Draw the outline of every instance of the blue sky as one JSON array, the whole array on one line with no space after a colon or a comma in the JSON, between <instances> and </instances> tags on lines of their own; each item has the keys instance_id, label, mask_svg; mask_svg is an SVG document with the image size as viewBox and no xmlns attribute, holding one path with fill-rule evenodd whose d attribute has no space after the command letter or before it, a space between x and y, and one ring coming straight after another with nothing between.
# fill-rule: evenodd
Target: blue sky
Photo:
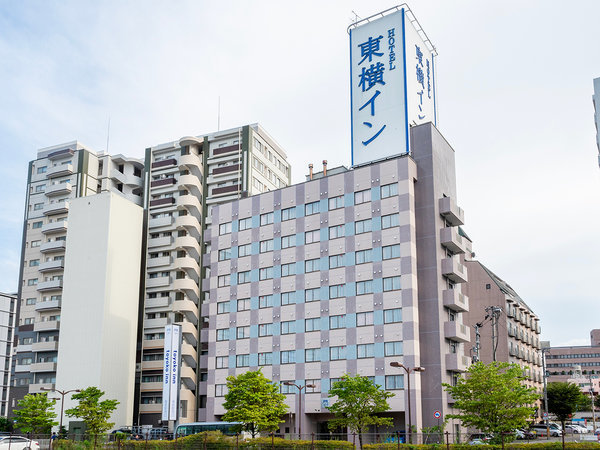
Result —
<instances>
[{"instance_id":1,"label":"blue sky","mask_svg":"<svg viewBox=\"0 0 600 450\"><path fill-rule=\"evenodd\" d=\"M259 121L288 152L294 181L301 181L308 165L328 158L329 167L350 163L350 134L347 29L354 11L362 18L395 5L389 1L252 1L194 2L112 1L0 1L0 176L2 195L0 199L0 291L16 290L27 164L39 148L77 139L98 151L106 150L108 121L110 117L110 152L141 157L146 147L188 135L214 131L217 125L217 102L221 97L221 129ZM499 2L418 0L409 4L438 50L438 84L439 128L456 151L459 203L466 211L466 231L473 240L477 258L509 283L542 318L543 336L554 344L587 343L590 329L600 326L594 315L598 302L599 248L597 230L600 217L600 184L592 101L592 78L600 76L600 3L595 1L505 1Z\"/></svg>"}]
</instances>

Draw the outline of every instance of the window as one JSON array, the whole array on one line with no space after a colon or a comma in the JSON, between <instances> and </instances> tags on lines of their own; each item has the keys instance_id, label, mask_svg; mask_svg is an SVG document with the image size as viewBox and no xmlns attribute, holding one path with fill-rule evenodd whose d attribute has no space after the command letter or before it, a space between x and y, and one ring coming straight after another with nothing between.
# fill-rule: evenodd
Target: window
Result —
<instances>
[{"instance_id":1,"label":"window","mask_svg":"<svg viewBox=\"0 0 600 450\"><path fill-rule=\"evenodd\" d=\"M47 166L42 166L37 168L37 174L41 174L46 173L47 169Z\"/></svg>"},{"instance_id":2,"label":"window","mask_svg":"<svg viewBox=\"0 0 600 450\"><path fill-rule=\"evenodd\" d=\"M316 301L320 300L320 289L318 288L313 288L311 289L306 289L305 292L305 301L308 302Z\"/></svg>"},{"instance_id":3,"label":"window","mask_svg":"<svg viewBox=\"0 0 600 450\"><path fill-rule=\"evenodd\" d=\"M216 384L215 387L215 397L224 397L227 393L228 392L227 385L225 384Z\"/></svg>"},{"instance_id":4,"label":"window","mask_svg":"<svg viewBox=\"0 0 600 450\"><path fill-rule=\"evenodd\" d=\"M231 222L227 222L219 225L219 235L223 235L231 233Z\"/></svg>"},{"instance_id":5,"label":"window","mask_svg":"<svg viewBox=\"0 0 600 450\"><path fill-rule=\"evenodd\" d=\"M261 226L265 225L272 224L274 219L274 215L273 212L268 212L270 213L265 213L260 215L260 224Z\"/></svg>"},{"instance_id":6,"label":"window","mask_svg":"<svg viewBox=\"0 0 600 450\"><path fill-rule=\"evenodd\" d=\"M317 393L321 392L321 380L319 379L307 379L305 382L306 386L307 384L306 391L304 392L311 393ZM311 385L315 387L307 387Z\"/></svg>"},{"instance_id":7,"label":"window","mask_svg":"<svg viewBox=\"0 0 600 450\"><path fill-rule=\"evenodd\" d=\"M265 295L259 297L259 308L265 308L272 307L273 305L273 295Z\"/></svg>"},{"instance_id":8,"label":"window","mask_svg":"<svg viewBox=\"0 0 600 450\"><path fill-rule=\"evenodd\" d=\"M222 287L229 286L230 284L230 275L220 275L222 276L218 276L218 287Z\"/></svg>"},{"instance_id":9,"label":"window","mask_svg":"<svg viewBox=\"0 0 600 450\"><path fill-rule=\"evenodd\" d=\"M32 278L34 279L28 279L27 284L29 286L34 286L38 284L38 279L36 278Z\"/></svg>"},{"instance_id":10,"label":"window","mask_svg":"<svg viewBox=\"0 0 600 450\"><path fill-rule=\"evenodd\" d=\"M265 253L271 251L273 251L273 239L268 239L270 240L265 240L260 242L260 253Z\"/></svg>"},{"instance_id":11,"label":"window","mask_svg":"<svg viewBox=\"0 0 600 450\"><path fill-rule=\"evenodd\" d=\"M39 266L39 259L34 259L29 261L29 267L32 267Z\"/></svg>"},{"instance_id":12,"label":"window","mask_svg":"<svg viewBox=\"0 0 600 450\"><path fill-rule=\"evenodd\" d=\"M242 272L239 272L238 275L238 284L242 284L249 283L250 281L250 271L246 271Z\"/></svg>"},{"instance_id":13,"label":"window","mask_svg":"<svg viewBox=\"0 0 600 450\"><path fill-rule=\"evenodd\" d=\"M34 205L34 210L39 210L43 209L44 205L44 203L37 203L35 204Z\"/></svg>"},{"instance_id":14,"label":"window","mask_svg":"<svg viewBox=\"0 0 600 450\"><path fill-rule=\"evenodd\" d=\"M296 216L296 208L294 207L289 207L291 208L282 209L281 214L281 220L284 221L290 220L295 218Z\"/></svg>"},{"instance_id":15,"label":"window","mask_svg":"<svg viewBox=\"0 0 600 450\"><path fill-rule=\"evenodd\" d=\"M282 264L281 267L281 276L286 276L295 275L296 270L295 272L296 264L294 263L290 263L286 264Z\"/></svg>"},{"instance_id":16,"label":"window","mask_svg":"<svg viewBox=\"0 0 600 450\"><path fill-rule=\"evenodd\" d=\"M239 245L238 248L238 257L242 257L247 256L251 254L251 244L246 244L242 245Z\"/></svg>"},{"instance_id":17,"label":"window","mask_svg":"<svg viewBox=\"0 0 600 450\"><path fill-rule=\"evenodd\" d=\"M367 190L359 191L360 192L355 192L354 197L354 203L356 204L360 204L368 202L372 201L371 200L371 191L372 190L368 189Z\"/></svg>"},{"instance_id":18,"label":"window","mask_svg":"<svg viewBox=\"0 0 600 450\"><path fill-rule=\"evenodd\" d=\"M34 322L34 318L25 318L24 321L25 326L26 325L35 323ZM152 335L145 335L148 336L154 336ZM159 339L157 338L150 338L153 339Z\"/></svg>"},{"instance_id":19,"label":"window","mask_svg":"<svg viewBox=\"0 0 600 450\"><path fill-rule=\"evenodd\" d=\"M338 329L345 328L345 315L338 315L334 316L330 316L329 319L329 328L332 329Z\"/></svg>"},{"instance_id":20,"label":"window","mask_svg":"<svg viewBox=\"0 0 600 450\"><path fill-rule=\"evenodd\" d=\"M216 367L217 369L224 368L228 368L228 357L226 356L217 356L216 359Z\"/></svg>"},{"instance_id":21,"label":"window","mask_svg":"<svg viewBox=\"0 0 600 450\"><path fill-rule=\"evenodd\" d=\"M343 259L343 255L334 255L329 257L329 268L332 269L345 266L344 265Z\"/></svg>"},{"instance_id":22,"label":"window","mask_svg":"<svg viewBox=\"0 0 600 450\"><path fill-rule=\"evenodd\" d=\"M33 240L35 241L31 241L31 248L39 247L41 245L41 241L39 240Z\"/></svg>"},{"instance_id":23,"label":"window","mask_svg":"<svg viewBox=\"0 0 600 450\"><path fill-rule=\"evenodd\" d=\"M344 346L339 346L335 347L331 347L330 350L330 360L341 360L346 359L346 347Z\"/></svg>"},{"instance_id":24,"label":"window","mask_svg":"<svg viewBox=\"0 0 600 450\"><path fill-rule=\"evenodd\" d=\"M224 341L229 340L229 329L225 328L227 329L217 329L217 333L216 340L219 341Z\"/></svg>"},{"instance_id":25,"label":"window","mask_svg":"<svg viewBox=\"0 0 600 450\"><path fill-rule=\"evenodd\" d=\"M258 333L260 338L261 337L268 336L272 336L273 334L272 327L272 323L267 323L269 324L259 324Z\"/></svg>"},{"instance_id":26,"label":"window","mask_svg":"<svg viewBox=\"0 0 600 450\"><path fill-rule=\"evenodd\" d=\"M320 361L320 348L314 348L312 349L306 349L305 352L305 362L313 362Z\"/></svg>"},{"instance_id":27,"label":"window","mask_svg":"<svg viewBox=\"0 0 600 450\"><path fill-rule=\"evenodd\" d=\"M308 273L312 272L319 271L319 259L311 259L305 261L305 272Z\"/></svg>"},{"instance_id":28,"label":"window","mask_svg":"<svg viewBox=\"0 0 600 450\"><path fill-rule=\"evenodd\" d=\"M307 216L319 213L319 200L315 202L307 203L305 206L305 215Z\"/></svg>"},{"instance_id":29,"label":"window","mask_svg":"<svg viewBox=\"0 0 600 450\"><path fill-rule=\"evenodd\" d=\"M390 184L384 185L380 187L381 196L382 200L383 198L387 198L396 195L398 195L398 185L397 183L394 183Z\"/></svg>"},{"instance_id":30,"label":"window","mask_svg":"<svg viewBox=\"0 0 600 450\"><path fill-rule=\"evenodd\" d=\"M382 223L382 229L385 229L390 228L395 226L399 226L399 216L396 212L396 214L386 215L381 217Z\"/></svg>"},{"instance_id":31,"label":"window","mask_svg":"<svg viewBox=\"0 0 600 450\"><path fill-rule=\"evenodd\" d=\"M384 323L397 323L402 321L402 312L401 308L397 308L393 309L390 309L384 310Z\"/></svg>"},{"instance_id":32,"label":"window","mask_svg":"<svg viewBox=\"0 0 600 450\"><path fill-rule=\"evenodd\" d=\"M294 298L295 292L282 292L281 295L281 305L295 304L295 300Z\"/></svg>"},{"instance_id":33,"label":"window","mask_svg":"<svg viewBox=\"0 0 600 450\"><path fill-rule=\"evenodd\" d=\"M36 186L35 187L35 191L36 193L45 192L46 186L44 185L38 185Z\"/></svg>"},{"instance_id":34,"label":"window","mask_svg":"<svg viewBox=\"0 0 600 450\"><path fill-rule=\"evenodd\" d=\"M41 221L36 221L38 222L33 222L32 225L32 229L37 229L42 227L43 222Z\"/></svg>"},{"instance_id":35,"label":"window","mask_svg":"<svg viewBox=\"0 0 600 450\"><path fill-rule=\"evenodd\" d=\"M372 220L370 219L364 219L366 220L362 220L355 222L355 233L358 234L364 233L372 231Z\"/></svg>"},{"instance_id":36,"label":"window","mask_svg":"<svg viewBox=\"0 0 600 450\"><path fill-rule=\"evenodd\" d=\"M341 195L329 199L328 202L329 210L333 210L338 209L343 207L344 200L343 195Z\"/></svg>"},{"instance_id":37,"label":"window","mask_svg":"<svg viewBox=\"0 0 600 450\"><path fill-rule=\"evenodd\" d=\"M281 381L280 384L280 389L282 394L293 394L294 392L295 387L292 385L285 384L289 382L285 381Z\"/></svg>"},{"instance_id":38,"label":"window","mask_svg":"<svg viewBox=\"0 0 600 450\"><path fill-rule=\"evenodd\" d=\"M357 313L356 318L357 322L357 326L366 326L373 325L373 312L371 311L369 312L363 312Z\"/></svg>"},{"instance_id":39,"label":"window","mask_svg":"<svg viewBox=\"0 0 600 450\"><path fill-rule=\"evenodd\" d=\"M289 235L285 236L282 236L281 241L281 245L282 249L283 249L295 246L295 235Z\"/></svg>"},{"instance_id":40,"label":"window","mask_svg":"<svg viewBox=\"0 0 600 450\"><path fill-rule=\"evenodd\" d=\"M236 328L236 338L239 339L243 339L250 338L250 326L241 326Z\"/></svg>"},{"instance_id":41,"label":"window","mask_svg":"<svg viewBox=\"0 0 600 450\"><path fill-rule=\"evenodd\" d=\"M337 238L342 237L345 235L345 227L342 223L342 225L338 225L330 227L329 230L329 239L333 239Z\"/></svg>"},{"instance_id":42,"label":"window","mask_svg":"<svg viewBox=\"0 0 600 450\"><path fill-rule=\"evenodd\" d=\"M305 319L305 331L307 332L320 330L320 318L311 318L309 319Z\"/></svg>"},{"instance_id":43,"label":"window","mask_svg":"<svg viewBox=\"0 0 600 450\"><path fill-rule=\"evenodd\" d=\"M385 377L385 389L388 390L394 390L403 389L403 375L388 375L386 376Z\"/></svg>"},{"instance_id":44,"label":"window","mask_svg":"<svg viewBox=\"0 0 600 450\"><path fill-rule=\"evenodd\" d=\"M230 311L230 302L228 301L224 301L226 302L218 302L217 305L217 314L222 314L231 312Z\"/></svg>"},{"instance_id":45,"label":"window","mask_svg":"<svg viewBox=\"0 0 600 450\"><path fill-rule=\"evenodd\" d=\"M400 244L395 244L397 245L384 246L382 249L383 256L383 260L391 259L400 257Z\"/></svg>"},{"instance_id":46,"label":"window","mask_svg":"<svg viewBox=\"0 0 600 450\"><path fill-rule=\"evenodd\" d=\"M356 282L356 295L360 295L369 294L373 292L373 288L372 285L373 284L372 280L367 280L365 281L360 281Z\"/></svg>"},{"instance_id":47,"label":"window","mask_svg":"<svg viewBox=\"0 0 600 450\"><path fill-rule=\"evenodd\" d=\"M355 262L356 264L360 264L367 263L372 261L372 249L368 249L364 250L356 251L355 256Z\"/></svg>"},{"instance_id":48,"label":"window","mask_svg":"<svg viewBox=\"0 0 600 450\"><path fill-rule=\"evenodd\" d=\"M26 305L35 305L36 303L36 298L27 298L26 301Z\"/></svg>"},{"instance_id":49,"label":"window","mask_svg":"<svg viewBox=\"0 0 600 450\"><path fill-rule=\"evenodd\" d=\"M280 364L286 364L295 363L295 350L288 350L286 351L281 351L280 354Z\"/></svg>"},{"instance_id":50,"label":"window","mask_svg":"<svg viewBox=\"0 0 600 450\"><path fill-rule=\"evenodd\" d=\"M320 238L320 230L311 230L313 231L309 231L305 232L305 244L311 244L309 243L319 242Z\"/></svg>"},{"instance_id":51,"label":"window","mask_svg":"<svg viewBox=\"0 0 600 450\"><path fill-rule=\"evenodd\" d=\"M334 285L329 287L329 298L332 299L340 298L344 297L344 285Z\"/></svg>"},{"instance_id":52,"label":"window","mask_svg":"<svg viewBox=\"0 0 600 450\"><path fill-rule=\"evenodd\" d=\"M238 231L242 231L248 229L250 229L252 226L252 219L251 217L247 217L249 218L239 219L238 224Z\"/></svg>"},{"instance_id":53,"label":"window","mask_svg":"<svg viewBox=\"0 0 600 450\"><path fill-rule=\"evenodd\" d=\"M237 310L238 312L248 310L250 310L250 299L248 298L243 298L245 299L241 299L237 300Z\"/></svg>"},{"instance_id":54,"label":"window","mask_svg":"<svg viewBox=\"0 0 600 450\"><path fill-rule=\"evenodd\" d=\"M273 277L273 267L268 267L264 268L260 268L259 271L259 280L263 280L272 279Z\"/></svg>"},{"instance_id":55,"label":"window","mask_svg":"<svg viewBox=\"0 0 600 450\"><path fill-rule=\"evenodd\" d=\"M400 340L395 342L387 342L384 344L385 352L385 356L399 356L403 354L403 344Z\"/></svg>"},{"instance_id":56,"label":"window","mask_svg":"<svg viewBox=\"0 0 600 450\"><path fill-rule=\"evenodd\" d=\"M280 330L282 335L287 334L293 334L295 331L295 321L282 321L280 324Z\"/></svg>"},{"instance_id":57,"label":"window","mask_svg":"<svg viewBox=\"0 0 600 450\"><path fill-rule=\"evenodd\" d=\"M229 260L231 259L231 248L229 248L225 249L219 250L218 256L218 260L220 261Z\"/></svg>"},{"instance_id":58,"label":"window","mask_svg":"<svg viewBox=\"0 0 600 450\"><path fill-rule=\"evenodd\" d=\"M272 356L273 356L272 352L266 352L262 353L258 353L258 364L259 366L272 365Z\"/></svg>"},{"instance_id":59,"label":"window","mask_svg":"<svg viewBox=\"0 0 600 450\"><path fill-rule=\"evenodd\" d=\"M395 276L393 277L383 278L383 288L384 292L387 291L400 290L401 288L401 277L399 276Z\"/></svg>"},{"instance_id":60,"label":"window","mask_svg":"<svg viewBox=\"0 0 600 450\"><path fill-rule=\"evenodd\" d=\"M358 359L365 358L369 358L374 357L374 344L358 344L357 347L357 357Z\"/></svg>"}]
</instances>

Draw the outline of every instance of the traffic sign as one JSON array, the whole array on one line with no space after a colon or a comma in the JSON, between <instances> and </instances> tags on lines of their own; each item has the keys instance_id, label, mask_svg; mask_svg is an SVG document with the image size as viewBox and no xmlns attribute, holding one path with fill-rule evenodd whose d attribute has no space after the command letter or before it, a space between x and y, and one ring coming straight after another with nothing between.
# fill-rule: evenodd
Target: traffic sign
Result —
<instances>
[{"instance_id":1,"label":"traffic sign","mask_svg":"<svg viewBox=\"0 0 600 450\"><path fill-rule=\"evenodd\" d=\"M544 412L543 414L543 418L546 419L548 418L548 413Z\"/></svg>"},{"instance_id":2,"label":"traffic sign","mask_svg":"<svg viewBox=\"0 0 600 450\"><path fill-rule=\"evenodd\" d=\"M434 411L434 415L433 413L434 418L439 419L441 416L441 412L438 410Z\"/></svg>"}]
</instances>

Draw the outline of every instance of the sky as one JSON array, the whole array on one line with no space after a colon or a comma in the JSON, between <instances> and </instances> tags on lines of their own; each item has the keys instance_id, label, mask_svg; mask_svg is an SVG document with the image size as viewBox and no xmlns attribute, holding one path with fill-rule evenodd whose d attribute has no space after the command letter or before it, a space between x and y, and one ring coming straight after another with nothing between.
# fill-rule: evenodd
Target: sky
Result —
<instances>
[{"instance_id":1,"label":"sky","mask_svg":"<svg viewBox=\"0 0 600 450\"><path fill-rule=\"evenodd\" d=\"M0 0L0 268L0 291L16 292L28 161L35 159L37 149L76 140L96 150L129 156L142 157L145 147L217 130L219 98L221 130L258 121L287 152L294 182L301 182L311 161L317 168L325 158L331 167L350 164L350 120L348 26L357 14L360 19L397 5L387 0L354 1L167 1ZM477 259L510 284L542 320L542 338L556 345L589 345L589 330L600 327L595 315L598 306L600 195L600 174L592 98L594 77L600 77L600 1L546 1L413 0L408 4L437 49L438 128L456 151L458 203L465 211L465 230L472 240Z\"/></svg>"}]
</instances>

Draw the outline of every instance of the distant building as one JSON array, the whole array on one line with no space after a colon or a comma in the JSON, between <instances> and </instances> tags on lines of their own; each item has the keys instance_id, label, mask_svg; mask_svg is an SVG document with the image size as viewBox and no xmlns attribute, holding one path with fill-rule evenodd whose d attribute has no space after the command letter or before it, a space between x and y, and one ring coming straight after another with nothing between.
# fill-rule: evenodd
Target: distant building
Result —
<instances>
[{"instance_id":1,"label":"distant building","mask_svg":"<svg viewBox=\"0 0 600 450\"><path fill-rule=\"evenodd\" d=\"M17 299L17 294L0 293L0 366L1 370L0 387L1 391L0 400L0 416L7 417L9 412L8 403L11 381L11 366L14 343L14 329L16 317Z\"/></svg>"},{"instance_id":2,"label":"distant building","mask_svg":"<svg viewBox=\"0 0 600 450\"><path fill-rule=\"evenodd\" d=\"M590 375L594 376L600 376L600 329L595 329L590 332L591 346L570 346L550 347L546 354L546 362L549 382L557 381L561 381L565 382L572 378L577 372L586 377Z\"/></svg>"}]
</instances>

